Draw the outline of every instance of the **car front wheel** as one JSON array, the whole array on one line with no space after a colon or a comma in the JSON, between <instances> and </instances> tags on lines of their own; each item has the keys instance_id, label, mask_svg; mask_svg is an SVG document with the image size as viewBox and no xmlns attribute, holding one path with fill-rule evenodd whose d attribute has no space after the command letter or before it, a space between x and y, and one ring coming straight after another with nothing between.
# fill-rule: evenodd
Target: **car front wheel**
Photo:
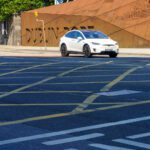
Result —
<instances>
[{"instance_id":1,"label":"car front wheel","mask_svg":"<svg viewBox=\"0 0 150 150\"><path fill-rule=\"evenodd\" d=\"M92 56L91 51L89 45L85 45L83 49L84 55L86 58L90 58Z\"/></svg>"},{"instance_id":2,"label":"car front wheel","mask_svg":"<svg viewBox=\"0 0 150 150\"><path fill-rule=\"evenodd\" d=\"M109 56L111 58L116 58L118 54L116 53L110 53Z\"/></svg>"},{"instance_id":3,"label":"car front wheel","mask_svg":"<svg viewBox=\"0 0 150 150\"><path fill-rule=\"evenodd\" d=\"M61 50L61 55L62 57L66 57L70 55L69 54L67 51L67 46L64 44L62 44L61 47L60 52Z\"/></svg>"}]
</instances>

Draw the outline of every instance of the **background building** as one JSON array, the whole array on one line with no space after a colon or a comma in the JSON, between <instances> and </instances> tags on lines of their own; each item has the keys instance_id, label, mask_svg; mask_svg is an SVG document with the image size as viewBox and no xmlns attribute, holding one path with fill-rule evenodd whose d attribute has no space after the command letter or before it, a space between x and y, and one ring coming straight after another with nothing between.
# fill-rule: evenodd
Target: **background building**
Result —
<instances>
[{"instance_id":1,"label":"background building","mask_svg":"<svg viewBox=\"0 0 150 150\"><path fill-rule=\"evenodd\" d=\"M62 35L68 31L74 29L88 29L99 30L103 32L108 35L115 40L118 41L121 47L150 47L150 0L125 0L127 1L119 0L89 0L91 1L83 0L77 0L72 2L71 2L53 6L46 7L22 13L21 17L22 19L22 45L39 46L43 46L46 40L47 46L58 46L59 40ZM36 20L44 20L44 31L46 34L46 39L44 42L43 33L42 22ZM38 12L38 17L35 17L34 12Z\"/></svg>"}]
</instances>

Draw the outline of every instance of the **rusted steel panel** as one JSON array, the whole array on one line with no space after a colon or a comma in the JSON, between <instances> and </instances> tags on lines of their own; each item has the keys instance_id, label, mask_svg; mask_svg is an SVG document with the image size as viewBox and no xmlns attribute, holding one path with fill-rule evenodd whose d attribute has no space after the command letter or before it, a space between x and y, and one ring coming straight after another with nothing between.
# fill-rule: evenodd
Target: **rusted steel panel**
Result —
<instances>
[{"instance_id":1,"label":"rusted steel panel","mask_svg":"<svg viewBox=\"0 0 150 150\"><path fill-rule=\"evenodd\" d=\"M42 24L36 21L34 14L35 11L38 11L39 14L38 19L41 19L45 21L45 27L47 46L58 46L59 40L61 36L69 30L76 29L90 29L99 30L105 33L114 39L118 41L121 47L150 47L150 0L128 0L124 1L120 0L89 0L91 1L83 0L77 0L73 2L55 6L47 7L22 13L22 45L39 46L44 46L43 35Z\"/></svg>"}]
</instances>

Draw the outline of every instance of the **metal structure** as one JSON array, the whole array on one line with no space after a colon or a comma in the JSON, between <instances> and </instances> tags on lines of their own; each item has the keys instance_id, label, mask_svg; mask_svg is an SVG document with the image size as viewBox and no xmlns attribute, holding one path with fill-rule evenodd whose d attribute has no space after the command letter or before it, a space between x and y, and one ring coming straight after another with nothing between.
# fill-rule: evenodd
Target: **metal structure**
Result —
<instances>
[{"instance_id":1,"label":"metal structure","mask_svg":"<svg viewBox=\"0 0 150 150\"><path fill-rule=\"evenodd\" d=\"M120 47L150 47L150 4L149 0L128 0L124 1L120 0L89 0L91 1L83 0L75 0L75 1L58 5L56 5L22 13L22 45L43 46L44 44L44 40L42 32L42 26L36 22L36 17L35 19L34 13L36 10L39 14L38 19L44 20L45 24L46 41L48 46L58 46L59 40L61 36L69 30L76 29L90 29L99 30L110 36L110 37L119 42Z\"/></svg>"}]
</instances>

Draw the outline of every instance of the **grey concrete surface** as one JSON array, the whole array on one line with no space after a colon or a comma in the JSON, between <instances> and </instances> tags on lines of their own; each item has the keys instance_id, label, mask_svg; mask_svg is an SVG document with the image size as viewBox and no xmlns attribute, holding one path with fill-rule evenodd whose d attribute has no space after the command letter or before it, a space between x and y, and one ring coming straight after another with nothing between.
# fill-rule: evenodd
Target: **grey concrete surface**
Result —
<instances>
[{"instance_id":1,"label":"grey concrete surface","mask_svg":"<svg viewBox=\"0 0 150 150\"><path fill-rule=\"evenodd\" d=\"M38 47L22 46L12 46L0 45L0 56L15 56L20 57L18 56L23 57L21 56L26 57L58 57L60 56L59 47ZM119 56L132 57L137 56L135 57L139 56L150 57L150 48L120 48L119 52Z\"/></svg>"}]
</instances>

